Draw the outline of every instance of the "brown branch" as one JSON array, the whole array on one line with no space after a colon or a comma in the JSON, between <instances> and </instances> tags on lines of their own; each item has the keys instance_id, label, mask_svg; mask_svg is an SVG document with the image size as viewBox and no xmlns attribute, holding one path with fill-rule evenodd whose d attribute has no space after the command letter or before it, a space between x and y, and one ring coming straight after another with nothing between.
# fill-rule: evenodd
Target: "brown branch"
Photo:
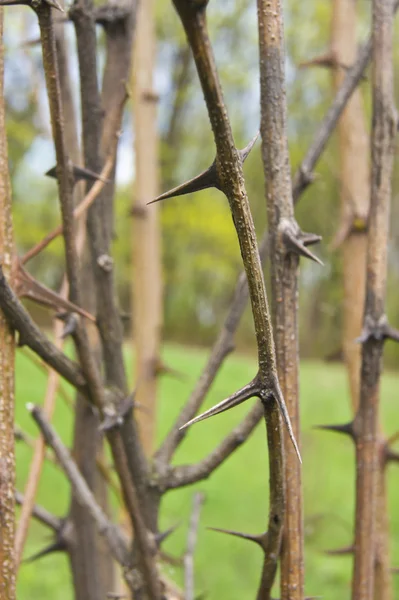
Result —
<instances>
[{"instance_id":1,"label":"brown branch","mask_svg":"<svg viewBox=\"0 0 399 600\"><path fill-rule=\"evenodd\" d=\"M290 163L288 147L286 91L284 67L285 53L282 0L257 0L258 12L260 64L262 154L267 191L266 197L269 229L273 318L278 374L292 424L295 437L299 440L300 432L299 399L299 343L298 320L298 277L299 255L320 262L306 247L320 240L320 236L302 233L295 219L290 172ZM285 461L285 518L277 535L282 536L280 585L282 600L302 600L304 592L304 562L303 507L301 469L288 437L284 431ZM270 598L270 584L265 585L265 571L271 550L267 549L265 553L265 566L258 598ZM269 532L267 543L276 545Z\"/></svg>"},{"instance_id":2,"label":"brown branch","mask_svg":"<svg viewBox=\"0 0 399 600\"><path fill-rule=\"evenodd\" d=\"M389 232L389 222L393 164L397 124L393 96L393 1L373 0L373 68L372 87L373 109L371 194L368 241L366 296L364 327L380 323L384 315L387 269L387 243ZM383 340L370 336L363 342L360 396L359 407L355 418L357 471L356 492L355 552L352 600L372 600L374 592L374 563L376 555L376 526L377 480L379 465L378 441L379 383L382 364Z\"/></svg>"},{"instance_id":3,"label":"brown branch","mask_svg":"<svg viewBox=\"0 0 399 600\"><path fill-rule=\"evenodd\" d=\"M317 132L313 142L295 175L293 179L293 197L294 203L313 180L313 170L323 151L349 99L361 80L367 67L370 63L372 52L372 42L371 37L361 48L359 52L358 57L354 64L347 72L345 78ZM399 7L399 1L395 0L391 9L395 14Z\"/></svg>"},{"instance_id":4,"label":"brown branch","mask_svg":"<svg viewBox=\"0 0 399 600\"><path fill-rule=\"evenodd\" d=\"M207 106L210 121L213 129L217 152L216 162L220 186L228 199L240 246L241 253L247 277L257 340L259 370L257 379L263 404L268 434L270 478L270 496L269 533L271 551L267 558L261 585L265 598L269 597L275 574L284 512L283 447L279 409L281 411L295 448L297 448L277 376L272 328L253 222L249 207L242 171L242 160L234 144L230 123L227 114L208 35L206 23L206 3L173 1L183 24L193 53Z\"/></svg>"},{"instance_id":5,"label":"brown branch","mask_svg":"<svg viewBox=\"0 0 399 600\"><path fill-rule=\"evenodd\" d=\"M46 456L46 449L43 437L41 436L34 442L34 452L30 467L28 476L24 491L24 502L22 507L15 538L15 548L17 565L20 564L29 528L29 525L41 476L44 460ZM54 371L50 371L48 378L47 387L43 407L44 413L50 421L55 407L55 403L59 381L59 375ZM59 321L55 321L53 330L55 335L55 345L61 352L62 346L62 342L60 339L60 334L62 330L62 323ZM66 291L65 287L61 290L61 294Z\"/></svg>"},{"instance_id":6,"label":"brown branch","mask_svg":"<svg viewBox=\"0 0 399 600\"><path fill-rule=\"evenodd\" d=\"M164 476L159 479L159 484L163 491L182 487L206 479L236 450L244 443L262 418L263 412L261 403L257 402L256 405L248 414L239 425L234 428L210 454L197 463L172 467L165 469Z\"/></svg>"},{"instance_id":7,"label":"brown branch","mask_svg":"<svg viewBox=\"0 0 399 600\"><path fill-rule=\"evenodd\" d=\"M14 406L15 348L13 332L7 319L7 315L0 310L0 461L0 596L12 600L16 598L16 571L14 551L15 521L15 506L14 499L15 477L14 422ZM7 141L5 120L4 75L3 16L3 10L0 6L0 259L4 266L5 274L8 279L12 276L11 269L14 250L12 219L12 209L11 188L9 174ZM1 278L5 280L2 270ZM3 283L0 279L0 289Z\"/></svg>"},{"instance_id":8,"label":"brown branch","mask_svg":"<svg viewBox=\"0 0 399 600\"><path fill-rule=\"evenodd\" d=\"M58 312L65 311L72 313L76 313L94 323L95 319L90 313L69 301L61 295L51 290L39 282L24 269L20 260L16 257L14 261L13 272L14 288L18 297L25 297L41 305L52 309Z\"/></svg>"},{"instance_id":9,"label":"brown branch","mask_svg":"<svg viewBox=\"0 0 399 600\"><path fill-rule=\"evenodd\" d=\"M194 555L197 539L201 507L205 498L204 493L198 492L193 495L193 501L192 512L190 517L189 528L187 538L187 545L184 557L185 598L185 600L195 600L194 569Z\"/></svg>"},{"instance_id":10,"label":"brown branch","mask_svg":"<svg viewBox=\"0 0 399 600\"><path fill-rule=\"evenodd\" d=\"M113 151L108 157L106 161L99 177L80 204L73 210L73 216L76 220L83 216L97 198L104 187L109 181L105 178L109 177L114 166L115 158L115 148ZM39 242L28 251L21 259L21 263L25 264L30 260L36 256L42 251L56 238L63 233L63 225L60 225L48 234Z\"/></svg>"},{"instance_id":11,"label":"brown branch","mask_svg":"<svg viewBox=\"0 0 399 600\"><path fill-rule=\"evenodd\" d=\"M234 335L244 311L248 297L248 289L245 272L242 272L238 278L231 306L220 333L213 346L210 356L194 391L155 456L157 462L165 464L169 462L175 451L185 436L186 431L179 428L194 416L200 407L224 359L231 350ZM346 105L353 92L359 83L371 59L371 42L367 42L362 48L357 59L337 93L330 107L316 132L312 143L293 179L293 196L295 204L299 199L301 195L313 180L312 172L327 144ZM266 260L268 255L268 231L263 236L260 245L260 252L262 260ZM395 1L395 12L399 6L399 2Z\"/></svg>"},{"instance_id":12,"label":"brown branch","mask_svg":"<svg viewBox=\"0 0 399 600\"><path fill-rule=\"evenodd\" d=\"M255 326L258 349L259 372L257 376L262 400L268 407L276 405L280 408L294 445L296 445L277 378L272 330L266 294L254 227L244 183L242 168L242 158L234 143L230 124L225 106L207 30L205 11L205 4L193 2L184 3L180 0L175 0L174 4L181 19L192 49L208 110L209 117L214 134L217 151L216 165L218 181L221 189L228 199L247 276Z\"/></svg>"},{"instance_id":13,"label":"brown branch","mask_svg":"<svg viewBox=\"0 0 399 600\"><path fill-rule=\"evenodd\" d=\"M48 365L44 362L34 353L23 347L18 351L22 354L36 366L43 374L48 374L49 369ZM69 395L63 384L61 383L58 388L58 392L60 396L63 400L68 408L74 411L75 405L73 399Z\"/></svg>"},{"instance_id":14,"label":"brown branch","mask_svg":"<svg viewBox=\"0 0 399 600\"><path fill-rule=\"evenodd\" d=\"M56 532L61 528L62 524L62 519L55 516L50 513L40 505L34 505L32 511L32 516L42 524ZM25 498L23 494L16 490L15 495L15 499L17 504L22 506L25 502Z\"/></svg>"},{"instance_id":15,"label":"brown branch","mask_svg":"<svg viewBox=\"0 0 399 600\"><path fill-rule=\"evenodd\" d=\"M0 305L5 315L10 326L19 333L19 345L26 345L46 363L79 390L84 391L86 382L80 367L66 356L52 344L36 325L18 299L6 281L2 267L0 266Z\"/></svg>"},{"instance_id":16,"label":"brown branch","mask_svg":"<svg viewBox=\"0 0 399 600\"><path fill-rule=\"evenodd\" d=\"M128 571L130 567L130 562L129 551L127 541L119 529L113 524L108 519L96 501L84 478L83 478L69 452L45 417L43 413L39 407L29 404L27 407L38 426L46 442L54 451L60 465L65 473L73 488L74 492L82 504L87 510L96 523L100 534L104 536L114 559L126 569L125 576L129 585Z\"/></svg>"},{"instance_id":17,"label":"brown branch","mask_svg":"<svg viewBox=\"0 0 399 600\"><path fill-rule=\"evenodd\" d=\"M126 96L126 85L129 69L131 39L136 10L135 2L121 14L113 11L104 13L102 23L109 38L115 37L115 28L121 30L122 44L123 48L118 50L119 61L107 61L104 77L102 103L99 94L97 76L96 35L93 8L91 0L78 0L70 10L70 16L75 28L77 41L79 66L81 77L81 98L85 163L88 168L96 172L101 170L102 156L107 152L112 139L121 124L122 113L120 107ZM87 218L88 235L97 301L97 322L102 344L106 385L118 390L121 401L127 396L127 384L123 356L123 331L115 296L113 263L110 253L113 224L113 194L112 175L111 182L90 209ZM138 435L134 419L125 419L120 430L111 432L112 436L121 437L123 442L123 453L128 465L130 476L140 498L140 506L144 507L145 517L150 510L150 504L147 500L146 478L147 466ZM106 106L106 120L102 123L102 105Z\"/></svg>"}]
</instances>

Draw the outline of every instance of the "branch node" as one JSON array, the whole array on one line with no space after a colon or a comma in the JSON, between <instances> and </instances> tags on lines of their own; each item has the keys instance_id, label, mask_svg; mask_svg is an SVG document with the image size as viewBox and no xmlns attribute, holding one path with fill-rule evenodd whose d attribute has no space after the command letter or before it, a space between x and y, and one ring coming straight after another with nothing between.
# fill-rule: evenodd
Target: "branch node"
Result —
<instances>
[{"instance_id":1,"label":"branch node","mask_svg":"<svg viewBox=\"0 0 399 600\"><path fill-rule=\"evenodd\" d=\"M220 180L217 169L217 161L215 159L209 168L190 180L160 195L146 204L148 205L170 198L188 194L205 189L214 188L221 190ZM254 137L244 149L237 151L243 164L254 145L259 135L258 131Z\"/></svg>"},{"instance_id":2,"label":"branch node","mask_svg":"<svg viewBox=\"0 0 399 600\"><path fill-rule=\"evenodd\" d=\"M361 334L355 341L362 344L367 342L372 339L376 341L384 341L388 339L399 342L399 330L395 329L389 325L386 315L384 314L377 320L369 315L366 316L364 326Z\"/></svg>"},{"instance_id":3,"label":"branch node","mask_svg":"<svg viewBox=\"0 0 399 600\"><path fill-rule=\"evenodd\" d=\"M322 239L321 236L315 234L302 232L294 219L282 219L278 228L281 239L287 254L291 253L308 258L323 266L323 262L306 247L318 243Z\"/></svg>"},{"instance_id":4,"label":"branch node","mask_svg":"<svg viewBox=\"0 0 399 600\"><path fill-rule=\"evenodd\" d=\"M107 405L104 409L104 418L99 427L99 431L106 432L116 428L121 427L126 419L133 409L135 392L124 398L119 403L116 407L115 398L115 393L109 392L110 399Z\"/></svg>"},{"instance_id":5,"label":"branch node","mask_svg":"<svg viewBox=\"0 0 399 600\"><path fill-rule=\"evenodd\" d=\"M108 273L112 271L113 267L113 261L112 257L106 254L103 254L98 257L97 262L98 265L103 271Z\"/></svg>"}]
</instances>

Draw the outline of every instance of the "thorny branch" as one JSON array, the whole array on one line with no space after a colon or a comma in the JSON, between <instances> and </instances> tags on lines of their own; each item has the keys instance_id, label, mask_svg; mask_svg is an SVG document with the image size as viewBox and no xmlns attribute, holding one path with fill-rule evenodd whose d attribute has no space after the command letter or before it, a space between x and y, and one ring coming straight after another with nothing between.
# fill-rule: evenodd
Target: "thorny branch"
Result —
<instances>
[{"instance_id":1,"label":"thorny branch","mask_svg":"<svg viewBox=\"0 0 399 600\"><path fill-rule=\"evenodd\" d=\"M40 408L33 405L28 405L27 408L31 413L45 439L47 444L53 449L59 463L71 484L78 499L87 509L91 516L95 521L99 531L106 539L113 557L127 570L126 576L130 567L130 561L127 541L117 527L110 522L100 507L84 479L77 468L69 452L44 416ZM129 579L127 576L127 581L129 584Z\"/></svg>"},{"instance_id":2,"label":"thorny branch","mask_svg":"<svg viewBox=\"0 0 399 600\"><path fill-rule=\"evenodd\" d=\"M248 300L248 288L245 272L242 272L238 278L231 305L221 330L213 346L208 360L197 384L188 402L183 408L155 456L158 467L164 469L185 437L187 431L179 428L194 417L202 404L224 359L233 348L233 338ZM315 134L314 139L292 181L294 203L298 202L302 194L313 180L312 172L324 150L348 101L355 89L362 79L371 59L371 40L363 45L353 66L348 71L342 84L325 116ZM259 248L262 261L267 259L269 242L267 230L263 235ZM399 7L399 1L397 0L394 7L395 13ZM259 411L258 420L254 422L254 428L262 417ZM235 436L231 432L231 441Z\"/></svg>"},{"instance_id":3,"label":"thorny branch","mask_svg":"<svg viewBox=\"0 0 399 600\"><path fill-rule=\"evenodd\" d=\"M206 23L206 5L174 0L174 4L183 23L194 57L208 110L209 117L214 134L217 151L215 164L218 184L228 199L240 246L241 253L247 277L257 340L259 370L257 376L248 387L248 394L242 390L216 408L208 414L216 414L221 410L225 410L252 395L260 397L263 403L268 436L270 481L269 546L270 551L266 557L259 597L269 598L276 571L285 504L284 493L283 468L284 460L279 408L283 416L295 448L299 454L277 377L273 336L269 311L255 233L242 173L242 159L234 144L230 123L227 114L208 35Z\"/></svg>"},{"instance_id":4,"label":"thorny branch","mask_svg":"<svg viewBox=\"0 0 399 600\"><path fill-rule=\"evenodd\" d=\"M258 13L260 64L262 154L266 185L266 194L270 244L273 321L279 377L296 438L300 436L299 393L298 288L298 277L299 257L303 256L318 261L306 247L320 240L319 236L303 233L295 220L290 171L287 129L287 115L284 66L285 56L283 17L281 0L258 0ZM288 438L285 435L285 497L286 505L281 553L281 600L302 600L304 591L303 520L301 470ZM269 533L266 544L265 569L271 549L268 545L272 543ZM270 589L266 588L264 597L268 597Z\"/></svg>"},{"instance_id":5,"label":"thorny branch","mask_svg":"<svg viewBox=\"0 0 399 600\"><path fill-rule=\"evenodd\" d=\"M377 475L379 470L378 457L379 384L382 365L383 345L384 337L375 333L384 316L387 272L387 257L393 165L397 124L397 117L394 105L393 83L393 0L373 0L373 33L372 37L373 59L372 93L373 109L371 144L372 152L371 191L368 242L366 291L359 407L354 422L357 472L356 485L356 509L354 574L352 582L352 600L372 600L374 592L374 564L376 548L376 505Z\"/></svg>"}]
</instances>

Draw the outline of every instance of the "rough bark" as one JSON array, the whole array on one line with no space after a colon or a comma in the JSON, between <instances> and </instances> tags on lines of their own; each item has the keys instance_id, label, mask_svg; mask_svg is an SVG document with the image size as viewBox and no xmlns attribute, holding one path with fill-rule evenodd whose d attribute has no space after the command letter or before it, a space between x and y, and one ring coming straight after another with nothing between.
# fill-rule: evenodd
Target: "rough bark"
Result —
<instances>
[{"instance_id":1,"label":"rough bark","mask_svg":"<svg viewBox=\"0 0 399 600\"><path fill-rule=\"evenodd\" d=\"M338 128L340 171L341 220L335 244L342 242L344 295L343 312L343 330L342 334L344 355L350 387L353 408L356 409L358 402L361 356L361 348L355 341L361 333L365 291L367 236L367 224L369 205L369 137L366 129L362 95L359 88L354 92L340 118ZM356 3L352 0L334 0L333 6L331 50L335 65L353 65L357 54L356 31ZM335 91L339 88L345 76L345 70L339 66L335 66L333 73Z\"/></svg>"},{"instance_id":2,"label":"rough bark","mask_svg":"<svg viewBox=\"0 0 399 600\"><path fill-rule=\"evenodd\" d=\"M158 146L157 123L157 99L153 90L153 76L155 56L155 39L153 9L153 2L148 0L140 3L137 15L137 31L134 48L133 92L134 106L135 158L136 173L133 206L132 235L133 242L132 253L132 294L133 340L135 351L135 368L137 384L136 393L137 400L144 408L137 416L138 424L144 449L148 456L154 449L156 426L157 367L160 360L160 338L162 323L162 284L158 206L150 207L146 204L158 195Z\"/></svg>"},{"instance_id":3,"label":"rough bark","mask_svg":"<svg viewBox=\"0 0 399 600\"><path fill-rule=\"evenodd\" d=\"M348 102L338 124L338 133L340 168L341 219L334 245L342 245L344 298L343 303L343 316L342 343L353 411L356 412L359 401L361 357L361 347L356 341L361 332L365 296L367 241L367 226L369 209L370 183L369 153L370 149L369 136L366 128L363 101L361 90L357 88ZM351 66L355 61L357 54L356 31L357 17L356 13L357 3L352 0L334 0L333 7L331 45L334 69L333 74L335 90L339 89L345 76L345 72L341 65ZM389 535L386 489L384 478L384 466L381 462L378 479L377 518L375 570L375 583L374 600L392 600L392 578L390 566Z\"/></svg>"},{"instance_id":4,"label":"rough bark","mask_svg":"<svg viewBox=\"0 0 399 600\"><path fill-rule=\"evenodd\" d=\"M261 74L261 119L262 153L267 188L266 192L270 245L273 323L279 378L296 439L300 437L299 394L298 372L299 368L298 327L297 319L298 305L298 269L300 252L295 250L295 242L300 243L301 233L295 220L288 149L284 62L285 57L282 6L280 0L265 1L258 0L258 14ZM284 433L286 458L285 467L286 507L281 557L281 599L302 600L304 589L303 522L301 467L288 436Z\"/></svg>"},{"instance_id":5,"label":"rough bark","mask_svg":"<svg viewBox=\"0 0 399 600\"><path fill-rule=\"evenodd\" d=\"M283 474L284 470L284 458L282 444L282 427L280 419L279 408L284 416L287 428L291 428L277 374L272 328L255 232L244 182L241 155L235 146L208 34L206 20L206 2L173 0L182 22L192 50L208 111L210 122L213 130L217 153L215 164L217 185L225 194L229 202L247 278L257 341L259 370L257 376L250 384L216 407L198 418L201 419L233 406L252 396L259 396L263 403L268 436L270 479L270 494L267 549L261 583L258 593L258 598L269 598L277 567L277 559L280 547L285 506Z\"/></svg>"},{"instance_id":6,"label":"rough bark","mask_svg":"<svg viewBox=\"0 0 399 600\"><path fill-rule=\"evenodd\" d=\"M16 573L14 549L15 523L15 501L14 497L15 483L14 426L14 333L4 314L0 309L0 597L9 600L16 600ZM8 157L5 124L4 80L3 10L0 6L0 258L5 276L10 278L13 252L13 238L11 212L11 191L8 166Z\"/></svg>"},{"instance_id":7,"label":"rough bark","mask_svg":"<svg viewBox=\"0 0 399 600\"><path fill-rule=\"evenodd\" d=\"M352 594L353 600L372 600L374 592L374 564L376 553L376 525L377 491L379 464L378 426L379 410L379 386L384 338L381 332L386 320L384 311L386 288L390 207L396 121L393 98L393 0L373 0L373 60L372 91L373 111L371 192L367 260L367 274L365 308L362 341L362 359L359 407L354 422L357 466L356 495L355 555Z\"/></svg>"}]
</instances>

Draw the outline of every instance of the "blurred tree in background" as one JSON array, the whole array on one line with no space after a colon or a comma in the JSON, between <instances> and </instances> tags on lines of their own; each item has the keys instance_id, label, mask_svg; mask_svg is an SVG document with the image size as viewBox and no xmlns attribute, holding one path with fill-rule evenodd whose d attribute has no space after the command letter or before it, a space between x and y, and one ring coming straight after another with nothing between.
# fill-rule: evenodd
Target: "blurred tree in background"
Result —
<instances>
[{"instance_id":1,"label":"blurred tree in background","mask_svg":"<svg viewBox=\"0 0 399 600\"><path fill-rule=\"evenodd\" d=\"M239 250L225 197L215 190L204 190L200 197L192 195L183 201L172 200L161 205L161 214L164 260L165 338L201 345L212 340L230 299L233 283L240 268ZM55 182L41 177L54 163L40 60L40 47L35 44L38 34L35 18L26 11L7 11L5 25L6 59L6 91L9 150L14 193L15 231L22 254L59 221ZM159 96L159 127L161 138L161 192L196 174L211 163L215 152L201 91L192 81L195 75L193 63L176 16L166 0L159 0L156 5L158 47L155 85ZM328 248L340 220L337 142L334 135L317 168L317 180L307 191L297 210L298 222L305 231L315 231L323 236L324 243L320 251L327 268L319 269L309 262L301 270L302 301L300 312L302 355L320 358L339 356L341 348L341 256ZM332 3L313 0L302 3L291 0L286 3L287 86L291 163L296 169L331 98L330 72L323 69L301 69L301 64L328 50ZM255 6L248 0L229 0L214 6L209 18L224 91L238 147L244 147L259 126L259 80ZM130 209L131 185L134 180L130 116L127 112L122 137L116 224L114 241L120 299L124 310L129 311L130 278L129 265L131 237ZM395 170L390 259L388 316L393 323L399 321L399 171ZM254 150L245 165L247 185L258 233L264 229L263 176L259 151ZM32 273L53 287L59 285L62 274L62 243L60 239L31 263ZM243 347L250 346L252 324L248 312L236 341ZM359 44L369 29L368 2L360 2ZM360 88L364 98L368 124L370 120L369 86L365 82ZM399 354L393 344L386 347L387 365ZM14 45L23 32L28 43L22 47ZM29 228L23 224L27 211L30 216ZM34 188L42 191L33 197L29 191ZM77 79L77 66L72 65ZM399 58L394 69L399 70Z\"/></svg>"}]
</instances>

